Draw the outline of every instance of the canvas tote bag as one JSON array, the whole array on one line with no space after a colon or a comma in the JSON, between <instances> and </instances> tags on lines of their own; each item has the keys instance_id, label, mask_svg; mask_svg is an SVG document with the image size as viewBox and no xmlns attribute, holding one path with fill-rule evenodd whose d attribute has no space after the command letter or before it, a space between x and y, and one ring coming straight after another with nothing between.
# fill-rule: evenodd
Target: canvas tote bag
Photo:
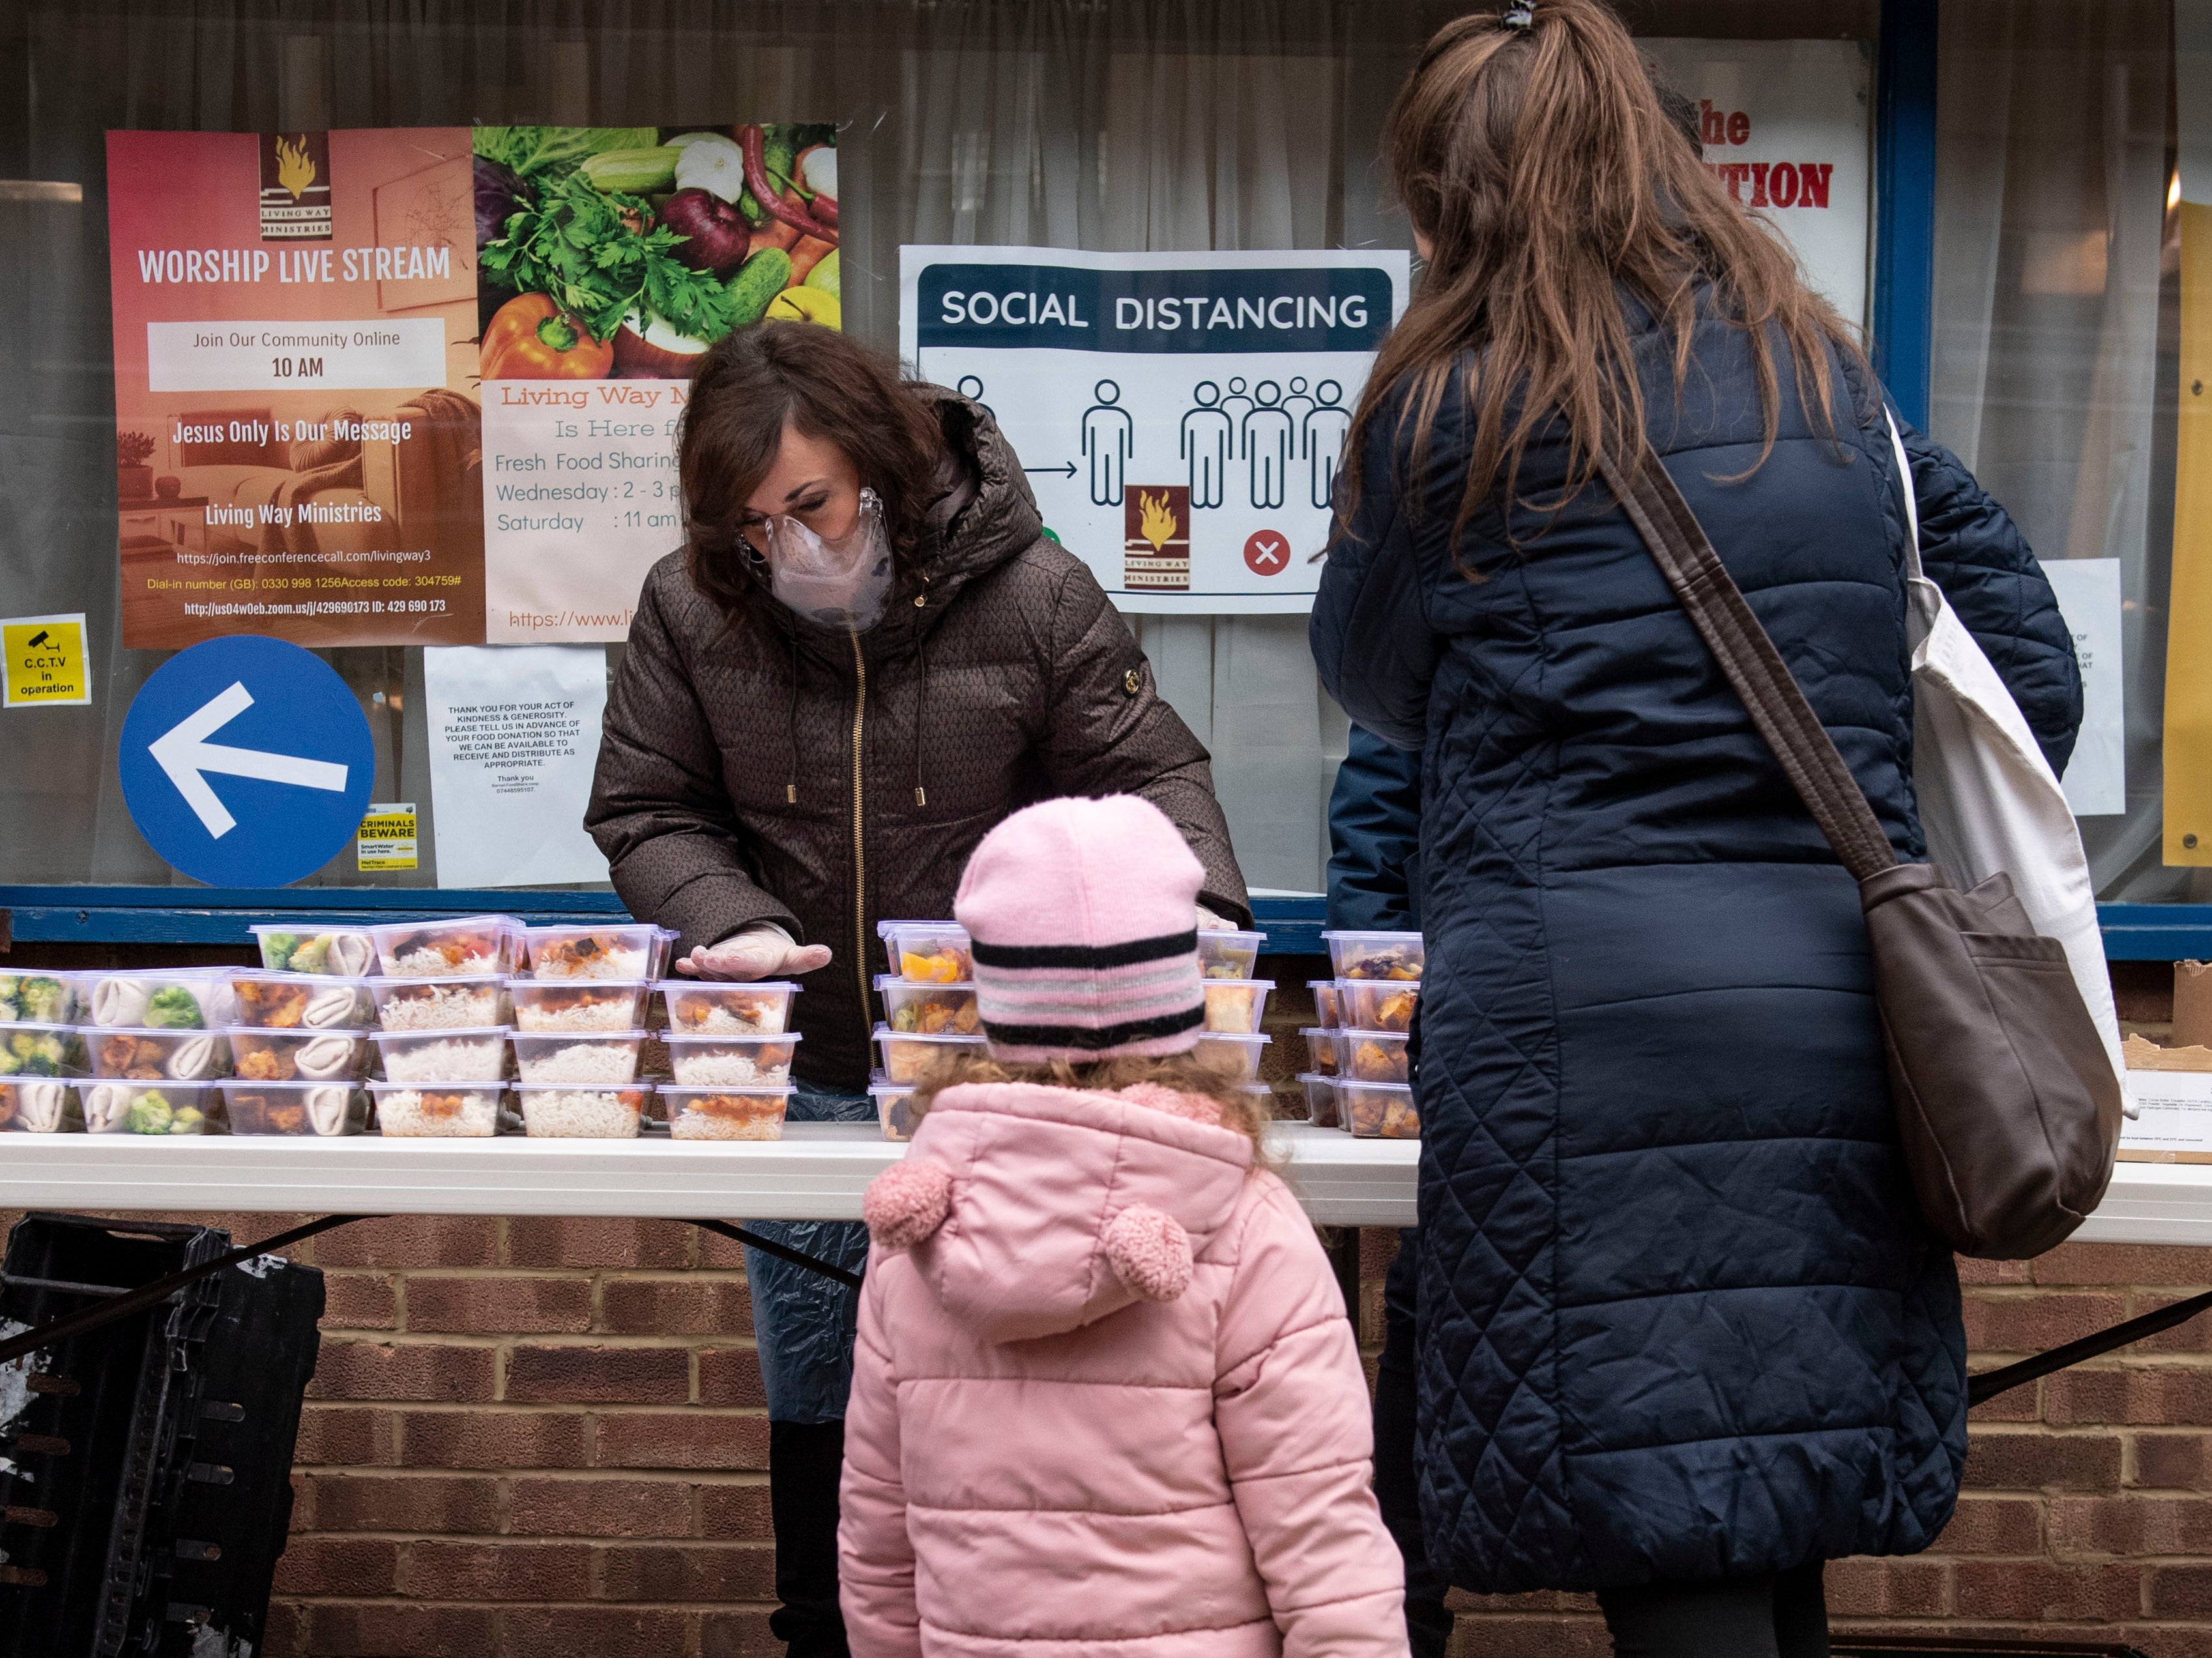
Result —
<instances>
[{"instance_id":1,"label":"canvas tote bag","mask_svg":"<svg viewBox=\"0 0 2212 1658\"><path fill-rule=\"evenodd\" d=\"M1910 464L1893 417L1884 409L1908 521L1908 625L1915 706L1914 783L1929 859L1967 887L2006 872L2037 933L2060 942L2116 1074L2126 1084L2121 1039L2087 863L2076 823L2060 785L2004 683L1920 564L1917 502Z\"/></svg>"},{"instance_id":2,"label":"canvas tote bag","mask_svg":"<svg viewBox=\"0 0 2212 1658\"><path fill-rule=\"evenodd\" d=\"M2102 1198L2114 1163L2123 1102L2121 1084L2061 940L2039 935L2003 868L1960 891L1935 864L1900 864L1859 786L1667 471L1648 449L1633 480L1601 457L1605 478L1847 872L1858 882L1904 1157L1925 1219L1959 1253L1988 1258L2027 1259L2062 1242Z\"/></svg>"}]
</instances>

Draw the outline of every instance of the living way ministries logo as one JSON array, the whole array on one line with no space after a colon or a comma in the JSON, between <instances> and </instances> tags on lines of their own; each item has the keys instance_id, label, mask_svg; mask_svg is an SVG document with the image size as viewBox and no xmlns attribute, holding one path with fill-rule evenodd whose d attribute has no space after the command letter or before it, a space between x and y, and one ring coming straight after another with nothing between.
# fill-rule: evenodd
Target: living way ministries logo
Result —
<instances>
[{"instance_id":1,"label":"living way ministries logo","mask_svg":"<svg viewBox=\"0 0 2212 1658\"><path fill-rule=\"evenodd\" d=\"M1125 586L1131 591L1188 592L1190 586L1190 492L1188 485L1144 485L1132 483L1124 494L1125 538Z\"/></svg>"},{"instance_id":2,"label":"living way ministries logo","mask_svg":"<svg viewBox=\"0 0 2212 1658\"><path fill-rule=\"evenodd\" d=\"M319 131L259 134L259 224L262 240L331 240L333 227L327 132Z\"/></svg>"}]
</instances>

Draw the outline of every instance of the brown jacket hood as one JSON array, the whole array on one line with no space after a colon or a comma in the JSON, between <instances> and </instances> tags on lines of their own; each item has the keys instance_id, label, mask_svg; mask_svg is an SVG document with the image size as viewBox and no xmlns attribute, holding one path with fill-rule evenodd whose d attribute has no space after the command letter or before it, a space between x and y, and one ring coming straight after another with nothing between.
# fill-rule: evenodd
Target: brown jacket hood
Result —
<instances>
[{"instance_id":1,"label":"brown jacket hood","mask_svg":"<svg viewBox=\"0 0 2212 1658\"><path fill-rule=\"evenodd\" d=\"M888 964L874 929L880 920L946 918L967 856L992 826L1019 806L1056 795L1135 793L1149 798L1175 821L1208 872L1202 902L1222 915L1249 918L1244 887L1212 787L1207 753L1155 689L1149 664L1085 565L1046 536L1018 458L986 411L955 393L930 387L954 462L921 544L901 563L885 619L858 637L803 623L761 590L734 619L727 618L690 583L681 551L663 559L647 575L606 709L598 773L586 820L632 914L680 930L684 951L768 920L836 953L798 999L798 1075L825 1086L859 1090L874 1058L868 1028L881 1014L872 981Z\"/></svg>"}]
</instances>

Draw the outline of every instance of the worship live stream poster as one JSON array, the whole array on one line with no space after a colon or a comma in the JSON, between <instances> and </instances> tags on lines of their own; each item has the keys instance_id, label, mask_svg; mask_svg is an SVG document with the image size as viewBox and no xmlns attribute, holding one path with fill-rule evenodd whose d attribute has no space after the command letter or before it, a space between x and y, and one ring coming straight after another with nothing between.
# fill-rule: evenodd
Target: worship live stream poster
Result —
<instances>
[{"instance_id":1,"label":"worship live stream poster","mask_svg":"<svg viewBox=\"0 0 2212 1658\"><path fill-rule=\"evenodd\" d=\"M681 541L672 444L691 361L716 338L767 315L839 325L835 132L828 125L783 123L708 128L463 127L263 133L110 132L108 181L124 645L171 649L232 632L270 635L308 646L620 641L647 568Z\"/></svg>"}]
</instances>

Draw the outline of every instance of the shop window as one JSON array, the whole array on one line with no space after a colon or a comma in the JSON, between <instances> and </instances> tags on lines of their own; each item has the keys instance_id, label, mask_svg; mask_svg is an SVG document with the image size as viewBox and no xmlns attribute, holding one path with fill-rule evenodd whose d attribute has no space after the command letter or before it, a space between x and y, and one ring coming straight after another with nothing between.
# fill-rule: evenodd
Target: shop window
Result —
<instances>
[{"instance_id":1,"label":"shop window","mask_svg":"<svg viewBox=\"0 0 2212 1658\"><path fill-rule=\"evenodd\" d=\"M1407 246L1407 226L1378 196L1377 143L1384 111L1423 39L1461 4L1360 5L1347 0L830 0L800 5L660 0L611 12L525 0L492 12L456 0L368 11L330 0L272 9L244 0L148 0L122 14L31 0L10 72L21 76L21 122L0 139L10 176L77 190L0 190L0 267L19 312L0 349L11 410L0 426L0 576L12 614L87 613L94 692L89 707L0 713L0 881L159 883L176 878L137 835L116 783L119 728L132 696L165 653L121 647L104 133L110 129L228 131L465 125L474 120L616 125L771 117L840 121L845 327L895 347L899 246L948 241L1159 250ZM1257 887L1314 892L1322 886L1327 796L1346 728L1315 681L1302 616L1133 617L1165 693L1214 751L1217 779L1248 874ZM1688 83L1735 75L1744 97L1715 96L1723 124L1763 90L1735 43L1847 42L1856 99L1823 143L1867 150L1875 0L1647 0L1626 10L1670 70ZM437 884L423 650L381 644L322 652L358 696L375 737L375 798L420 805L422 861L414 872L362 872L349 851L310 879L330 885ZM2056 219L2033 227L2062 235L2042 260L2059 288L2089 281L2086 232L2110 230L2109 270L2133 270L2120 226ZM1790 162L1790 212L1808 199L1793 160L1746 151L1744 186L1785 193L1771 166ZM125 533L174 537L157 504ZM1864 248L1865 196L1846 234Z\"/></svg>"}]
</instances>

